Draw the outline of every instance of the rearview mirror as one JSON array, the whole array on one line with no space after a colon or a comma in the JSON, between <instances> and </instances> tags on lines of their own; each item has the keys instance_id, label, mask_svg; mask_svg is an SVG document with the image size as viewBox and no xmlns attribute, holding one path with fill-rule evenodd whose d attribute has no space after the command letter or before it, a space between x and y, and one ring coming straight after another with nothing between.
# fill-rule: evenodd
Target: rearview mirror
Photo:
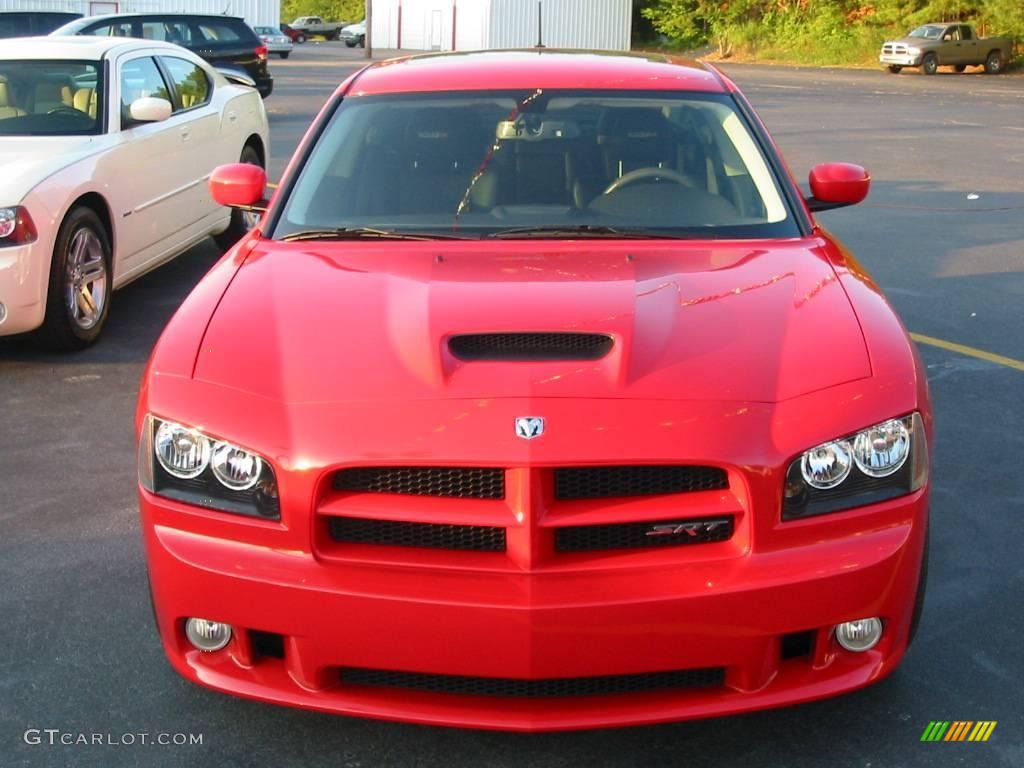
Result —
<instances>
[{"instance_id":1,"label":"rearview mirror","mask_svg":"<svg viewBox=\"0 0 1024 768\"><path fill-rule=\"evenodd\" d=\"M536 122L529 122L520 117L519 119L502 121L497 124L496 139L505 141L512 140L539 141L568 139L579 138L581 131L578 124L572 121L563 121L547 120Z\"/></svg>"},{"instance_id":2,"label":"rearview mirror","mask_svg":"<svg viewBox=\"0 0 1024 768\"><path fill-rule=\"evenodd\" d=\"M172 104L165 99L150 97L142 97L135 100L130 104L129 111L130 117L134 122L143 123L161 122L167 120L172 114Z\"/></svg>"},{"instance_id":3,"label":"rearview mirror","mask_svg":"<svg viewBox=\"0 0 1024 768\"><path fill-rule=\"evenodd\" d=\"M267 182L266 171L259 166L241 163L218 166L209 177L209 189L213 200L220 205L255 210L264 210L264 194Z\"/></svg>"},{"instance_id":4,"label":"rearview mirror","mask_svg":"<svg viewBox=\"0 0 1024 768\"><path fill-rule=\"evenodd\" d=\"M826 163L815 166L809 173L809 181L811 196L806 199L809 209L813 212L824 211L859 203L866 198L870 187L870 176L864 168L858 165L847 163Z\"/></svg>"}]
</instances>

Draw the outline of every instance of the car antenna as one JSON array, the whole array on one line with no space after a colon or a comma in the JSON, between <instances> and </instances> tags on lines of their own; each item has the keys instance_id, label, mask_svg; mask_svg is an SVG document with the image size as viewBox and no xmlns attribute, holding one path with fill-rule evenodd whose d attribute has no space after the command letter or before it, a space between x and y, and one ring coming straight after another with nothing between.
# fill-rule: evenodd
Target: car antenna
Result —
<instances>
[{"instance_id":1,"label":"car antenna","mask_svg":"<svg viewBox=\"0 0 1024 768\"><path fill-rule=\"evenodd\" d=\"M543 41L542 11L543 0L538 0L537 4L538 10L538 40L536 48L541 49L545 48Z\"/></svg>"}]
</instances>

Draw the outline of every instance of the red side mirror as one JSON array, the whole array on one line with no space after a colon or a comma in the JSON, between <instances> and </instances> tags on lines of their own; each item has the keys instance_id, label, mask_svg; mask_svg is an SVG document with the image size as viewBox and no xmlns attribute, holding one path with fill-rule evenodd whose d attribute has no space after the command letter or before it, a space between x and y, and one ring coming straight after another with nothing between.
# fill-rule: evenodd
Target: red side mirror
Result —
<instances>
[{"instance_id":1,"label":"red side mirror","mask_svg":"<svg viewBox=\"0 0 1024 768\"><path fill-rule=\"evenodd\" d=\"M821 211L859 203L866 198L870 187L870 176L864 168L858 165L846 163L826 163L815 166L809 173L809 181L812 197L807 200L809 206L812 211Z\"/></svg>"},{"instance_id":2,"label":"red side mirror","mask_svg":"<svg viewBox=\"0 0 1024 768\"><path fill-rule=\"evenodd\" d=\"M223 206L255 206L263 202L267 181L265 169L255 165L237 163L217 167L211 175L209 182L209 190L214 201Z\"/></svg>"}]
</instances>

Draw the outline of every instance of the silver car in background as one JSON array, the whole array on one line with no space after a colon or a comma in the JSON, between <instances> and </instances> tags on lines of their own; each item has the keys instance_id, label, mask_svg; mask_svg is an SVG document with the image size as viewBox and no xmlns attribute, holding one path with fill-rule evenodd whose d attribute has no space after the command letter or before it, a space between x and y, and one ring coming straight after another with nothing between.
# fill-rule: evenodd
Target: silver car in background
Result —
<instances>
[{"instance_id":1,"label":"silver car in background","mask_svg":"<svg viewBox=\"0 0 1024 768\"><path fill-rule=\"evenodd\" d=\"M294 47L291 39L276 28L268 26L254 26L254 31L260 39L266 45L269 54L277 54L283 59L287 59Z\"/></svg>"}]
</instances>

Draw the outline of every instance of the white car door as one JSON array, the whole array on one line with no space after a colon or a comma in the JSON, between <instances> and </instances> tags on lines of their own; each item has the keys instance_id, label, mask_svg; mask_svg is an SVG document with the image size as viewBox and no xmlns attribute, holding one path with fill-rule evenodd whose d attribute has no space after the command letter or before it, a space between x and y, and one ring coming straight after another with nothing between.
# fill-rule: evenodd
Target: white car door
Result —
<instances>
[{"instance_id":1,"label":"white car door","mask_svg":"<svg viewBox=\"0 0 1024 768\"><path fill-rule=\"evenodd\" d=\"M108 86L109 126L121 139L103 159L99 171L105 179L116 223L114 285L144 270L154 262L169 255L184 239L182 231L187 223L184 195L191 185L193 174L186 166L183 148L188 121L172 117L163 122L137 123L130 118L131 102L140 97L172 98L168 85L153 56L134 52L117 59L112 68L114 74Z\"/></svg>"},{"instance_id":2,"label":"white car door","mask_svg":"<svg viewBox=\"0 0 1024 768\"><path fill-rule=\"evenodd\" d=\"M174 91L174 119L186 121L182 129L182 162L189 175L189 188L184 194L183 206L187 220L208 226L206 219L223 214L223 209L213 202L208 190L208 180L214 168L223 164L237 161L240 145L228 151L221 128L222 118L219 105L213 97L213 82L203 67L187 59L170 54L158 56L158 60Z\"/></svg>"}]
</instances>

